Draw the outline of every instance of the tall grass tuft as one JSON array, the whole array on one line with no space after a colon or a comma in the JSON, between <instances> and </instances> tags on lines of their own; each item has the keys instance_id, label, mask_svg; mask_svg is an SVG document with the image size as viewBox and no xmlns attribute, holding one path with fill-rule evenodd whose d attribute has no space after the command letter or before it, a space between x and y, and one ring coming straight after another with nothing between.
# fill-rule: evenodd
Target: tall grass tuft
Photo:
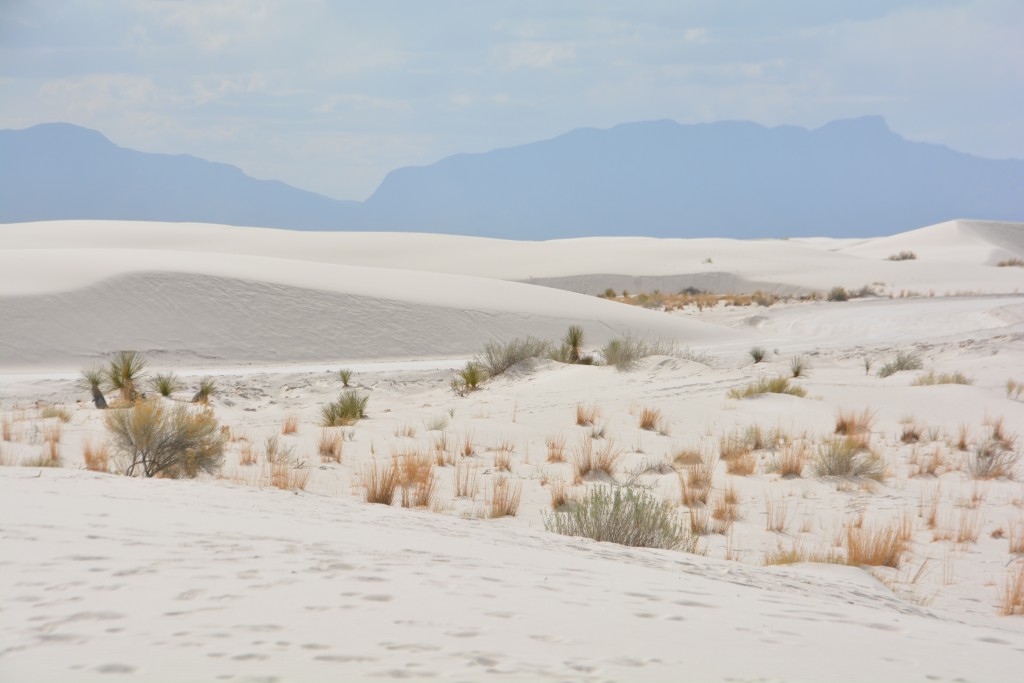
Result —
<instances>
[{"instance_id":1,"label":"tall grass tuft","mask_svg":"<svg viewBox=\"0 0 1024 683\"><path fill-rule=\"evenodd\" d=\"M867 565L872 566L884 566L898 569L903 555L908 549L909 545L906 535L899 521L887 526L875 527L864 525L848 524L845 529L844 545L846 552L846 563L855 566Z\"/></svg>"},{"instance_id":2,"label":"tall grass tuft","mask_svg":"<svg viewBox=\"0 0 1024 683\"><path fill-rule=\"evenodd\" d=\"M348 426L354 425L360 419L365 418L369 396L350 388L341 394L338 400L322 407L322 427Z\"/></svg>"},{"instance_id":3,"label":"tall grass tuft","mask_svg":"<svg viewBox=\"0 0 1024 683\"><path fill-rule=\"evenodd\" d=\"M1024 616L1024 563L1018 563L1016 567L1009 570L1002 589L999 595L999 611L1002 616L1012 616L1017 615Z\"/></svg>"},{"instance_id":4,"label":"tall grass tuft","mask_svg":"<svg viewBox=\"0 0 1024 683\"><path fill-rule=\"evenodd\" d=\"M1015 475L1015 468L1021 454L997 439L988 439L975 446L972 456L967 463L968 472L973 479L996 479L1000 478L1013 479Z\"/></svg>"},{"instance_id":5,"label":"tall grass tuft","mask_svg":"<svg viewBox=\"0 0 1024 683\"><path fill-rule=\"evenodd\" d=\"M169 397L176 392L184 389L184 385L175 374L174 372L169 372L165 373L157 373L152 380L152 388L163 397Z\"/></svg>"},{"instance_id":6,"label":"tall grass tuft","mask_svg":"<svg viewBox=\"0 0 1024 683\"><path fill-rule=\"evenodd\" d=\"M344 437L343 432L328 428L321 429L321 431L318 443L318 451L323 462L332 461L340 464L342 461Z\"/></svg>"},{"instance_id":7,"label":"tall grass tuft","mask_svg":"<svg viewBox=\"0 0 1024 683\"><path fill-rule=\"evenodd\" d=\"M791 359L790 366L791 374L793 378L806 377L812 368L812 365L809 359L801 355L798 355Z\"/></svg>"},{"instance_id":8,"label":"tall grass tuft","mask_svg":"<svg viewBox=\"0 0 1024 683\"><path fill-rule=\"evenodd\" d=\"M347 388L349 387L353 372L349 369L339 369L339 377L342 381L343 387Z\"/></svg>"},{"instance_id":9,"label":"tall grass tuft","mask_svg":"<svg viewBox=\"0 0 1024 683\"><path fill-rule=\"evenodd\" d=\"M521 498L521 482L512 482L510 478L505 476L494 477L492 488L490 518L497 518L516 515L518 510Z\"/></svg>"},{"instance_id":10,"label":"tall grass tuft","mask_svg":"<svg viewBox=\"0 0 1024 683\"><path fill-rule=\"evenodd\" d=\"M594 441L591 437L583 437L574 452L572 464L574 473L574 484L581 483L585 477L593 473L598 474L602 473L609 477L614 479L615 469L618 461L622 454L622 450L616 447L614 439L610 438L604 441L599 448L595 448Z\"/></svg>"},{"instance_id":11,"label":"tall grass tuft","mask_svg":"<svg viewBox=\"0 0 1024 683\"><path fill-rule=\"evenodd\" d=\"M819 446L819 453L814 465L815 476L860 477L864 477L880 481L885 477L886 466L877 453L866 448L861 440L850 437L834 437Z\"/></svg>"},{"instance_id":12,"label":"tall grass tuft","mask_svg":"<svg viewBox=\"0 0 1024 683\"><path fill-rule=\"evenodd\" d=\"M83 444L83 458L86 469L105 473L109 471L109 450L108 446L105 442L95 445L90 441L86 440Z\"/></svg>"},{"instance_id":13,"label":"tall grass tuft","mask_svg":"<svg viewBox=\"0 0 1024 683\"><path fill-rule=\"evenodd\" d=\"M376 459L363 466L361 478L365 491L365 500L369 503L391 505L400 482L400 474L398 466L393 460L382 466Z\"/></svg>"},{"instance_id":14,"label":"tall grass tuft","mask_svg":"<svg viewBox=\"0 0 1024 683\"><path fill-rule=\"evenodd\" d=\"M755 346L750 349L749 354L753 360L755 364L763 362L767 354L767 350L762 346Z\"/></svg>"},{"instance_id":15,"label":"tall grass tuft","mask_svg":"<svg viewBox=\"0 0 1024 683\"><path fill-rule=\"evenodd\" d=\"M563 535L585 537L598 541L616 543L628 546L673 549L680 549L691 552L696 549L696 538L690 535L680 522L671 504L660 500L645 491L606 486L592 488L587 495L578 501L565 503L564 509L544 516L545 529Z\"/></svg>"}]
</instances>

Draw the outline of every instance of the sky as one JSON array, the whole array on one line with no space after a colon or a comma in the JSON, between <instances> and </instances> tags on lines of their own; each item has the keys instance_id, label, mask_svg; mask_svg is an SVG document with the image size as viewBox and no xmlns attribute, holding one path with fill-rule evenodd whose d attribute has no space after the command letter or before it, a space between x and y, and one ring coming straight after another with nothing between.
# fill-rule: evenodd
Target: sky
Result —
<instances>
[{"instance_id":1,"label":"sky","mask_svg":"<svg viewBox=\"0 0 1024 683\"><path fill-rule=\"evenodd\" d=\"M337 1L319 0L155 0L0 0L0 128L19 128L60 120L98 130L119 145L150 152L185 153L238 166L254 178L275 179L338 199L366 199L391 169L428 164L454 153L484 151L548 138L584 126L603 128L626 122L661 119L690 123L735 120L813 128L835 119L880 113L900 135L991 158L1024 158L1024 3L1020 0L622 0Z\"/></svg>"}]
</instances>

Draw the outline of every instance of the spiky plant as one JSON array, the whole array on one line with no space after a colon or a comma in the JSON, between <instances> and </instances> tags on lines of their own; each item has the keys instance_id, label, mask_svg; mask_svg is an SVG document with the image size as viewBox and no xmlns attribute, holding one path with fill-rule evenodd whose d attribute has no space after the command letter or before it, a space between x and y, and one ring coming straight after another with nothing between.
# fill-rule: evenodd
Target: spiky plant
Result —
<instances>
[{"instance_id":1,"label":"spiky plant","mask_svg":"<svg viewBox=\"0 0 1024 683\"><path fill-rule=\"evenodd\" d=\"M568 328L566 335L563 339L563 343L568 350L569 359L571 363L580 363L582 356L582 347L584 343L584 332L581 326L573 325Z\"/></svg>"},{"instance_id":2,"label":"spiky plant","mask_svg":"<svg viewBox=\"0 0 1024 683\"><path fill-rule=\"evenodd\" d=\"M481 364L472 361L467 363L465 367L459 371L459 379L467 391L472 391L478 389L480 384L486 379L487 373L485 369Z\"/></svg>"},{"instance_id":3,"label":"spiky plant","mask_svg":"<svg viewBox=\"0 0 1024 683\"><path fill-rule=\"evenodd\" d=\"M137 384L143 378L147 362L140 352L129 350L123 350L116 353L110 362L106 372L106 379L109 387L120 392L121 398L128 402L134 402L138 397Z\"/></svg>"},{"instance_id":4,"label":"spiky plant","mask_svg":"<svg viewBox=\"0 0 1024 683\"><path fill-rule=\"evenodd\" d=\"M101 409L107 408L107 403L102 392L101 385L106 381L106 369L98 366L82 369L82 376L91 391L92 399L96 408Z\"/></svg>"},{"instance_id":5,"label":"spiky plant","mask_svg":"<svg viewBox=\"0 0 1024 683\"><path fill-rule=\"evenodd\" d=\"M328 404L322 408L322 426L326 427L345 426L350 426L366 416L366 412L369 396L360 394L353 388L342 393L338 400Z\"/></svg>"},{"instance_id":6,"label":"spiky plant","mask_svg":"<svg viewBox=\"0 0 1024 683\"><path fill-rule=\"evenodd\" d=\"M350 384L350 382L352 375L352 370L348 369L339 369L339 376L343 384L343 387L348 388Z\"/></svg>"},{"instance_id":7,"label":"spiky plant","mask_svg":"<svg viewBox=\"0 0 1024 683\"><path fill-rule=\"evenodd\" d=\"M217 387L214 379L208 376L201 378L198 390L194 395L192 399L192 403L197 403L205 405L208 404L210 397L217 392Z\"/></svg>"},{"instance_id":8,"label":"spiky plant","mask_svg":"<svg viewBox=\"0 0 1024 683\"><path fill-rule=\"evenodd\" d=\"M753 360L755 364L763 361L767 353L766 349L761 346L756 346L750 349L749 353Z\"/></svg>"},{"instance_id":9,"label":"spiky plant","mask_svg":"<svg viewBox=\"0 0 1024 683\"><path fill-rule=\"evenodd\" d=\"M184 386L180 379L176 376L174 372L157 373L152 380L152 386L161 396L170 397L174 392L182 390Z\"/></svg>"}]
</instances>

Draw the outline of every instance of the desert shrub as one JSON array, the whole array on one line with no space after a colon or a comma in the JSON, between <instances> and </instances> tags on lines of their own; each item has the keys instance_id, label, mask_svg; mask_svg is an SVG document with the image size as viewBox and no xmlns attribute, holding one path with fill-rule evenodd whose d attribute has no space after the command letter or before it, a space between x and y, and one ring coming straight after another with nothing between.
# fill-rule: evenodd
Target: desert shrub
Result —
<instances>
[{"instance_id":1,"label":"desert shrub","mask_svg":"<svg viewBox=\"0 0 1024 683\"><path fill-rule=\"evenodd\" d=\"M989 439L975 446L972 456L967 463L968 472L974 479L990 479L1003 478L1012 479L1014 475L1014 469L1020 457L1020 453L996 439Z\"/></svg>"},{"instance_id":2,"label":"desert shrub","mask_svg":"<svg viewBox=\"0 0 1024 683\"><path fill-rule=\"evenodd\" d=\"M137 384L143 378L147 362L139 352L130 350L123 350L116 353L110 362L106 370L106 380L109 387L113 390L120 392L121 398L126 401L135 401L138 397Z\"/></svg>"},{"instance_id":3,"label":"desert shrub","mask_svg":"<svg viewBox=\"0 0 1024 683\"><path fill-rule=\"evenodd\" d=\"M485 377L497 377L513 366L529 359L545 357L551 348L550 342L532 337L517 338L505 343L491 341L486 343L483 353L477 356L472 364L480 367L486 373Z\"/></svg>"},{"instance_id":4,"label":"desert shrub","mask_svg":"<svg viewBox=\"0 0 1024 683\"><path fill-rule=\"evenodd\" d=\"M849 437L834 437L819 446L819 452L814 465L815 476L864 477L881 481L885 475L885 465L878 454L864 447L863 442Z\"/></svg>"},{"instance_id":5,"label":"desert shrub","mask_svg":"<svg viewBox=\"0 0 1024 683\"><path fill-rule=\"evenodd\" d=\"M64 423L67 423L71 420L72 414L65 406L49 405L42 408L40 412L40 418L42 419L55 418Z\"/></svg>"},{"instance_id":6,"label":"desert shrub","mask_svg":"<svg viewBox=\"0 0 1024 683\"><path fill-rule=\"evenodd\" d=\"M622 337L610 341L602 348L602 354L607 364L612 365L619 371L624 371L630 369L643 358L653 355L670 355L674 353L675 347L673 343L662 340L651 341L642 339L632 334L628 334Z\"/></svg>"},{"instance_id":7,"label":"desert shrub","mask_svg":"<svg viewBox=\"0 0 1024 683\"><path fill-rule=\"evenodd\" d=\"M616 298L616 294L615 290L611 288L607 288L602 296L607 299L612 299Z\"/></svg>"},{"instance_id":8,"label":"desert shrub","mask_svg":"<svg viewBox=\"0 0 1024 683\"><path fill-rule=\"evenodd\" d=\"M915 378L911 385L916 386L925 386L943 384L953 384L970 385L974 383L973 378L968 377L958 370L951 373L936 373L932 370Z\"/></svg>"},{"instance_id":9,"label":"desert shrub","mask_svg":"<svg viewBox=\"0 0 1024 683\"><path fill-rule=\"evenodd\" d=\"M349 389L341 394L337 401L329 403L322 408L322 426L326 427L347 426L354 425L358 420L366 417L366 409L369 397L353 389Z\"/></svg>"},{"instance_id":10,"label":"desert shrub","mask_svg":"<svg viewBox=\"0 0 1024 683\"><path fill-rule=\"evenodd\" d=\"M343 387L347 388L349 387L352 375L352 370L348 369L339 369L339 376L343 384Z\"/></svg>"},{"instance_id":11,"label":"desert shrub","mask_svg":"<svg viewBox=\"0 0 1024 683\"><path fill-rule=\"evenodd\" d=\"M923 368L923 363L919 356L911 352L898 351L896 355L892 360L881 367L878 372L878 376L882 378L888 377L900 371L917 370Z\"/></svg>"},{"instance_id":12,"label":"desert shrub","mask_svg":"<svg viewBox=\"0 0 1024 683\"><path fill-rule=\"evenodd\" d=\"M107 403L104 397L101 387L106 382L106 370L98 366L82 369L82 378L85 382L90 390L93 402L96 408L101 409L107 408Z\"/></svg>"},{"instance_id":13,"label":"desert shrub","mask_svg":"<svg viewBox=\"0 0 1024 683\"><path fill-rule=\"evenodd\" d=\"M767 352L765 348L761 346L756 346L750 349L749 354L753 360L755 364L763 361L765 357Z\"/></svg>"},{"instance_id":14,"label":"desert shrub","mask_svg":"<svg viewBox=\"0 0 1024 683\"><path fill-rule=\"evenodd\" d=\"M1024 267L1024 259L1016 257L1011 258L1002 260L997 263L997 267Z\"/></svg>"},{"instance_id":15,"label":"desert shrub","mask_svg":"<svg viewBox=\"0 0 1024 683\"><path fill-rule=\"evenodd\" d=\"M911 251L904 250L897 253L898 254L893 254L888 257L888 261L896 261L915 260L917 257L915 252Z\"/></svg>"},{"instance_id":16,"label":"desert shrub","mask_svg":"<svg viewBox=\"0 0 1024 683\"><path fill-rule=\"evenodd\" d=\"M837 301L841 302L846 301L850 298L850 294L844 287L836 286L830 290L827 297L828 301Z\"/></svg>"},{"instance_id":17,"label":"desert shrub","mask_svg":"<svg viewBox=\"0 0 1024 683\"><path fill-rule=\"evenodd\" d=\"M158 373L153 377L152 382L153 389L158 392L161 396L170 397L174 392L179 391L184 388L183 384L172 371L167 373Z\"/></svg>"},{"instance_id":18,"label":"desert shrub","mask_svg":"<svg viewBox=\"0 0 1024 683\"><path fill-rule=\"evenodd\" d=\"M216 473L223 463L225 438L213 413L207 410L194 410L183 404L172 408L158 401L142 401L129 408L108 411L105 420L106 428L110 432L115 449L127 455L129 462L124 473L131 477L139 470L146 478L158 475L171 478L194 477L201 472Z\"/></svg>"},{"instance_id":19,"label":"desert shrub","mask_svg":"<svg viewBox=\"0 0 1024 683\"><path fill-rule=\"evenodd\" d=\"M216 383L214 379L210 377L202 377L197 392L193 395L192 402L198 404L207 405L210 399L217 391Z\"/></svg>"},{"instance_id":20,"label":"desert shrub","mask_svg":"<svg viewBox=\"0 0 1024 683\"><path fill-rule=\"evenodd\" d=\"M799 397L806 397L806 389L796 385L790 384L790 378L780 376L773 378L762 378L743 387L731 389L728 394L728 398L739 399L752 397L768 393L787 394Z\"/></svg>"},{"instance_id":21,"label":"desert shrub","mask_svg":"<svg viewBox=\"0 0 1024 683\"><path fill-rule=\"evenodd\" d=\"M799 355L791 359L790 366L791 374L793 378L806 377L812 367L810 360L803 356Z\"/></svg>"},{"instance_id":22,"label":"desert shrub","mask_svg":"<svg viewBox=\"0 0 1024 683\"><path fill-rule=\"evenodd\" d=\"M674 549L695 550L696 541L679 521L674 508L669 502L660 500L645 491L606 486L592 488L581 500L566 502L563 510L544 515L544 525L547 530L563 535L584 537L599 541L616 543L629 546Z\"/></svg>"}]
</instances>

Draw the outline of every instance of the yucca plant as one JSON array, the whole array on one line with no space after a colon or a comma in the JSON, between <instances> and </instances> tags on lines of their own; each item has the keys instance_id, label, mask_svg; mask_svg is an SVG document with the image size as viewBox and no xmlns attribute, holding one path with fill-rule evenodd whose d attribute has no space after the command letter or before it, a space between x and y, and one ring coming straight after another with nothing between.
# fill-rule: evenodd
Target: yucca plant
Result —
<instances>
[{"instance_id":1,"label":"yucca plant","mask_svg":"<svg viewBox=\"0 0 1024 683\"><path fill-rule=\"evenodd\" d=\"M584 343L584 332L581 326L573 325L568 328L567 332L562 342L568 351L568 356L571 363L580 363L582 356L582 347Z\"/></svg>"},{"instance_id":2,"label":"yucca plant","mask_svg":"<svg viewBox=\"0 0 1024 683\"><path fill-rule=\"evenodd\" d=\"M353 388L342 393L337 401L329 403L322 408L322 427L348 426L354 425L359 419L366 417L366 412L369 396L360 394Z\"/></svg>"},{"instance_id":3,"label":"yucca plant","mask_svg":"<svg viewBox=\"0 0 1024 683\"><path fill-rule=\"evenodd\" d=\"M763 361L767 353L766 349L761 346L756 346L750 349L749 354L753 359L755 364Z\"/></svg>"},{"instance_id":4,"label":"yucca plant","mask_svg":"<svg viewBox=\"0 0 1024 683\"><path fill-rule=\"evenodd\" d=\"M143 378L147 362L140 352L130 350L123 350L116 353L114 357L110 362L106 372L106 379L109 387L120 392L121 397L124 401L133 402L138 398L137 384Z\"/></svg>"},{"instance_id":5,"label":"yucca plant","mask_svg":"<svg viewBox=\"0 0 1024 683\"><path fill-rule=\"evenodd\" d=\"M185 387L178 377L172 372L166 373L159 373L155 375L152 381L153 388L163 397L170 397L174 392L182 390Z\"/></svg>"},{"instance_id":6,"label":"yucca plant","mask_svg":"<svg viewBox=\"0 0 1024 683\"><path fill-rule=\"evenodd\" d=\"M339 369L339 376L343 384L343 387L348 388L350 384L350 382L352 375L352 370L348 369Z\"/></svg>"},{"instance_id":7,"label":"yucca plant","mask_svg":"<svg viewBox=\"0 0 1024 683\"><path fill-rule=\"evenodd\" d=\"M106 370L98 366L82 369L82 376L91 391L92 399L96 408L101 409L107 408L107 403L102 392L101 385L106 381Z\"/></svg>"},{"instance_id":8,"label":"yucca plant","mask_svg":"<svg viewBox=\"0 0 1024 683\"><path fill-rule=\"evenodd\" d=\"M192 402L205 405L208 404L210 397L217 392L216 381L210 377L203 377L200 381L199 388L192 398Z\"/></svg>"},{"instance_id":9,"label":"yucca plant","mask_svg":"<svg viewBox=\"0 0 1024 683\"><path fill-rule=\"evenodd\" d=\"M811 369L811 363L806 357L798 355L792 359L790 365L791 373L793 378L802 377L806 377Z\"/></svg>"}]
</instances>

